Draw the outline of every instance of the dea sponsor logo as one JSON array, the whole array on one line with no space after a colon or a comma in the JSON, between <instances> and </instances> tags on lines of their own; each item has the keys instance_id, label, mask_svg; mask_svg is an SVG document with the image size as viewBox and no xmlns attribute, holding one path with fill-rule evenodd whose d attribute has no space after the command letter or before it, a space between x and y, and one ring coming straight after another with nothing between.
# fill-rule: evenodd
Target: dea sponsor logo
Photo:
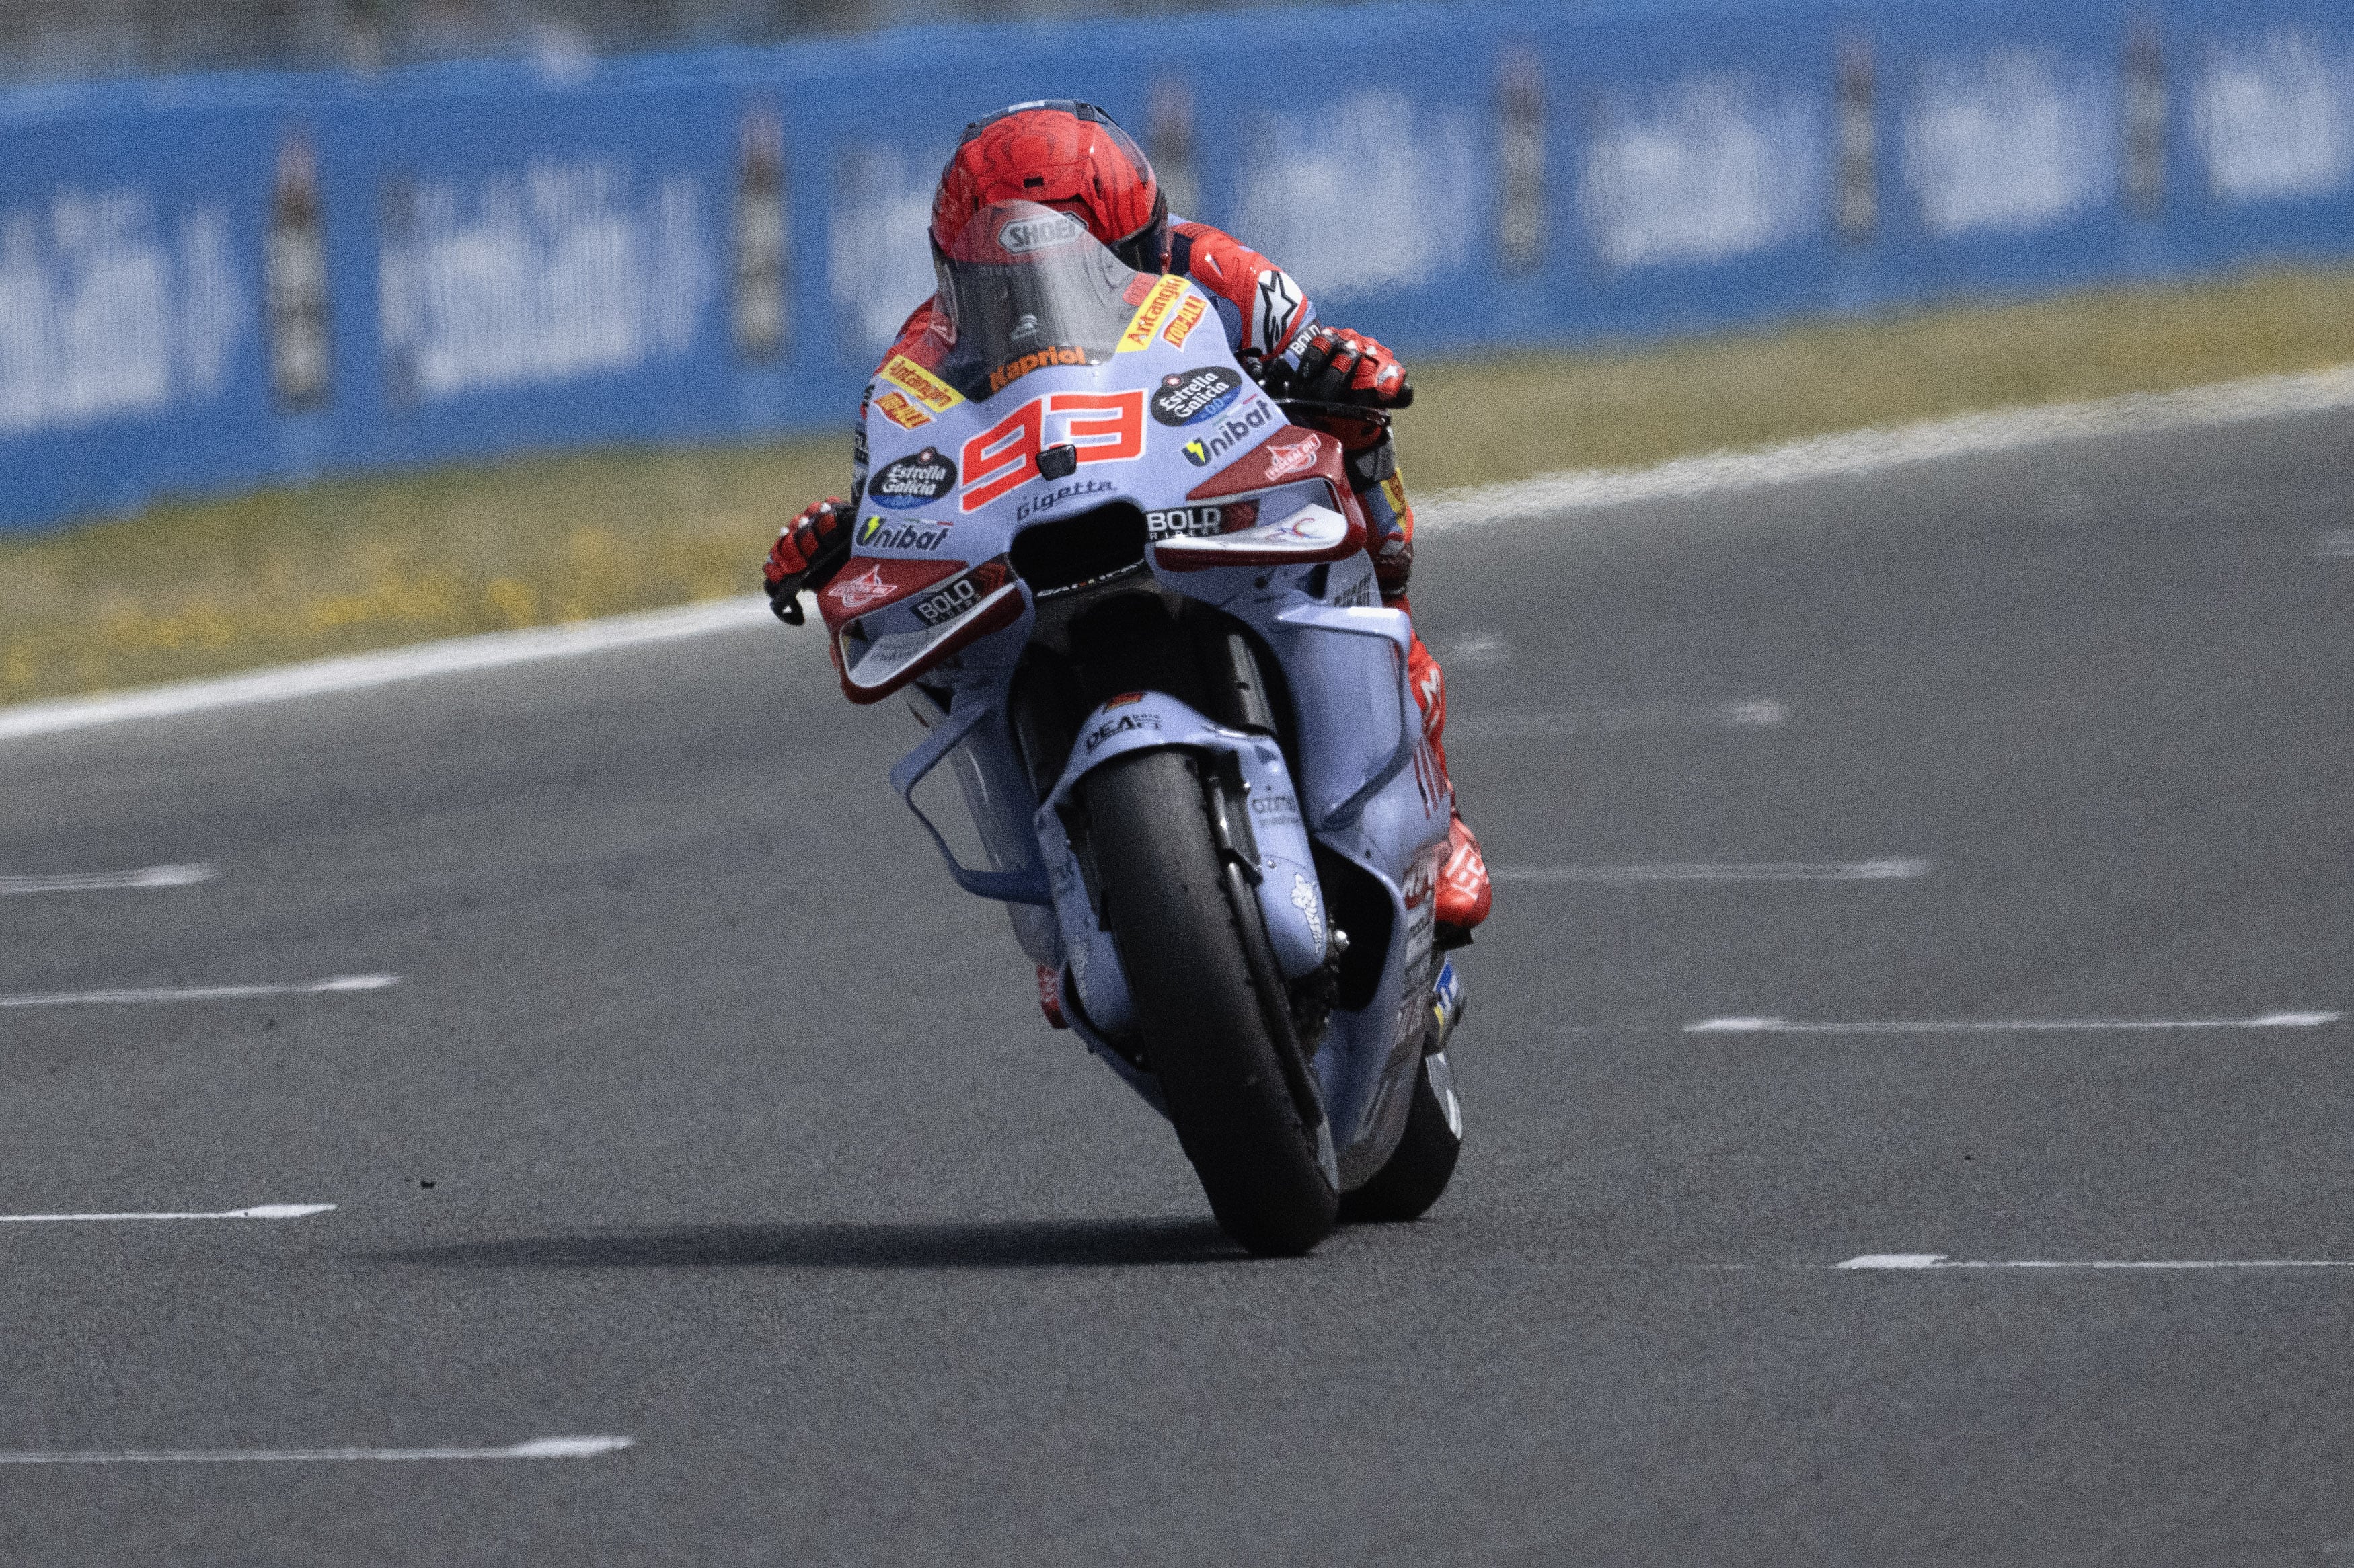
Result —
<instances>
[{"instance_id":1,"label":"dea sponsor logo","mask_svg":"<svg viewBox=\"0 0 2354 1568\"><path fill-rule=\"evenodd\" d=\"M928 448L913 455L896 460L872 474L866 493L874 504L889 509L907 510L948 495L956 488L958 474L955 463L935 449Z\"/></svg>"},{"instance_id":2,"label":"dea sponsor logo","mask_svg":"<svg viewBox=\"0 0 2354 1568\"><path fill-rule=\"evenodd\" d=\"M1219 366L1206 366L1188 372L1173 373L1163 376L1161 388L1150 400L1151 414L1156 422L1168 426L1189 426L1221 414L1243 394L1242 379L1232 372Z\"/></svg>"},{"instance_id":3,"label":"dea sponsor logo","mask_svg":"<svg viewBox=\"0 0 2354 1568\"><path fill-rule=\"evenodd\" d=\"M1254 400L1243 413L1228 418L1213 432L1187 442L1182 450L1188 461L1197 467L1205 467L1249 440L1257 431L1271 422L1273 415L1272 406L1264 400Z\"/></svg>"},{"instance_id":4,"label":"dea sponsor logo","mask_svg":"<svg viewBox=\"0 0 2354 1568\"><path fill-rule=\"evenodd\" d=\"M1084 221L1070 214L1055 214L1050 217L1015 219L1000 229L998 237L1001 247L1010 254L1022 255L1076 239L1086 232Z\"/></svg>"}]
</instances>

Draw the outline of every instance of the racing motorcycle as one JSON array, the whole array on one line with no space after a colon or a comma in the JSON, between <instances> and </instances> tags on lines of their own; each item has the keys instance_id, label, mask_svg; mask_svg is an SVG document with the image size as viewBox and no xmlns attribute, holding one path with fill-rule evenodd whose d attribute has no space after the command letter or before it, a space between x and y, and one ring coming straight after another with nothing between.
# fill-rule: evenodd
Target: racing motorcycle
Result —
<instances>
[{"instance_id":1,"label":"racing motorcycle","mask_svg":"<svg viewBox=\"0 0 2354 1568\"><path fill-rule=\"evenodd\" d=\"M1332 437L1294 418L1230 354L1211 298L1182 278L1132 271L1067 214L1016 201L983 208L938 261L955 348L938 369L896 355L880 370L861 413L853 557L818 598L843 690L857 704L904 694L929 734L890 774L966 890L1007 904L1020 943L1038 966L1044 1009L1172 1123L1222 1228L1254 1253L1304 1254L1341 1221L1413 1218L1437 1200L1455 1168L1463 1128L1446 1050L1464 1001L1453 963L1434 947L1435 885L1451 808L1407 682L1408 617L1381 606L1363 516Z\"/></svg>"}]
</instances>

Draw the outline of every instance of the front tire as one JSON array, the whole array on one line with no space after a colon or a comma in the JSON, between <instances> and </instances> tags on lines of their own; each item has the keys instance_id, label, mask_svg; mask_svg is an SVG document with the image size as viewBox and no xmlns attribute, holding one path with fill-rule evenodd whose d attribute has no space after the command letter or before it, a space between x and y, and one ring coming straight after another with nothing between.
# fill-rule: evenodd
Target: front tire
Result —
<instances>
[{"instance_id":1,"label":"front tire","mask_svg":"<svg viewBox=\"0 0 2354 1568\"><path fill-rule=\"evenodd\" d=\"M1447 1056L1440 1051L1424 1058L1416 1073L1415 1090L1405 1131L1395 1150L1376 1173L1341 1200L1339 1218L1344 1224L1406 1222L1417 1218L1434 1204L1451 1181L1462 1147L1462 1119Z\"/></svg>"},{"instance_id":2,"label":"front tire","mask_svg":"<svg viewBox=\"0 0 2354 1568\"><path fill-rule=\"evenodd\" d=\"M1291 1256L1310 1251L1335 1224L1339 1199L1320 1150L1321 1107L1299 1104L1289 1083L1308 1080L1268 1021L1288 1006L1286 997L1263 997L1253 978L1249 940L1264 932L1243 924L1262 918L1254 900L1236 901L1211 824L1201 770L1191 754L1152 750L1117 759L1088 777L1084 787L1089 836L1104 904L1104 918L1120 957L1150 1060L1177 1133L1223 1230L1252 1253Z\"/></svg>"}]
</instances>

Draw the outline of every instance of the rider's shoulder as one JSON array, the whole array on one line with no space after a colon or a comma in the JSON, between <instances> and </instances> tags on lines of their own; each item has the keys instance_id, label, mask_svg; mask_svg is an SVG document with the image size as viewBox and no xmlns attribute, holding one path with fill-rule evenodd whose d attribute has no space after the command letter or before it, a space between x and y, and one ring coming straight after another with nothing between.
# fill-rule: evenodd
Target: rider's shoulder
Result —
<instances>
[{"instance_id":1,"label":"rider's shoulder","mask_svg":"<svg viewBox=\"0 0 2354 1568\"><path fill-rule=\"evenodd\" d=\"M1223 230L1206 223L1173 217L1170 227L1170 271L1192 278L1218 291L1228 292L1249 289L1262 272L1279 270L1272 260Z\"/></svg>"},{"instance_id":2,"label":"rider's shoulder","mask_svg":"<svg viewBox=\"0 0 2354 1568\"><path fill-rule=\"evenodd\" d=\"M936 300L928 297L910 313L880 363L886 366L892 358L904 356L928 370L938 370L953 346L946 330L945 318L938 309Z\"/></svg>"}]
</instances>

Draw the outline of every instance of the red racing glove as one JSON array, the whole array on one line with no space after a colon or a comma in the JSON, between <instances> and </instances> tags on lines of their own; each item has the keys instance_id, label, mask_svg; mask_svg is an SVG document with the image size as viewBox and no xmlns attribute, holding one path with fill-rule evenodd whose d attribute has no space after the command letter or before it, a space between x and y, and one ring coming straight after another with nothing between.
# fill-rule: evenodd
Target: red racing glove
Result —
<instances>
[{"instance_id":1,"label":"red racing glove","mask_svg":"<svg viewBox=\"0 0 2354 1568\"><path fill-rule=\"evenodd\" d=\"M788 625L801 625L805 618L796 596L803 587L820 588L837 572L849 555L853 539L853 510L837 497L809 506L782 530L763 567L766 588L774 614Z\"/></svg>"},{"instance_id":2,"label":"red racing glove","mask_svg":"<svg viewBox=\"0 0 2354 1568\"><path fill-rule=\"evenodd\" d=\"M1320 325L1315 328L1300 355L1299 379L1301 396L1319 401L1403 409L1412 405L1415 392L1403 366L1387 348L1371 337L1352 331Z\"/></svg>"}]
</instances>

